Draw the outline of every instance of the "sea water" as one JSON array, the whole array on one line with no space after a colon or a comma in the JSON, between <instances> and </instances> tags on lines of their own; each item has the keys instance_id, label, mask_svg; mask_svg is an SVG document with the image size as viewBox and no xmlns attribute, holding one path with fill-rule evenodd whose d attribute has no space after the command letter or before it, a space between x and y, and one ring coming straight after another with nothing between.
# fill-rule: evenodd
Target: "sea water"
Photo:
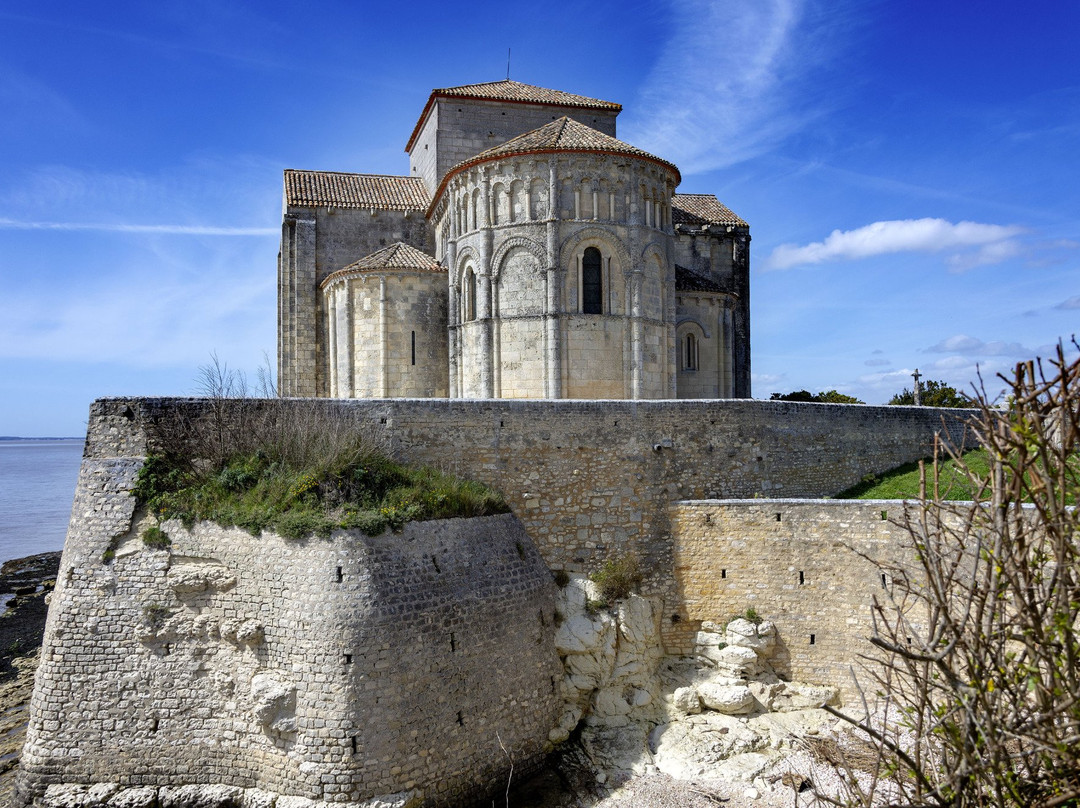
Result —
<instances>
[{"instance_id":1,"label":"sea water","mask_svg":"<svg viewBox=\"0 0 1080 808\"><path fill-rule=\"evenodd\" d=\"M0 440L0 562L45 552L62 549L68 525L83 448L83 440L17 440Z\"/></svg>"}]
</instances>

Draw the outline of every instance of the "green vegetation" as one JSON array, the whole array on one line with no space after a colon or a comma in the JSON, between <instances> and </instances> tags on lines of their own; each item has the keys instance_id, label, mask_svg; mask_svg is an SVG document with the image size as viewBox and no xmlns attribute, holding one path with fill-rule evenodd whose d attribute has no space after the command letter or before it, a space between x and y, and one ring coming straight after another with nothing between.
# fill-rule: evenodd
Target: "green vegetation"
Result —
<instances>
[{"instance_id":1,"label":"green vegetation","mask_svg":"<svg viewBox=\"0 0 1080 808\"><path fill-rule=\"evenodd\" d=\"M314 534L327 537L334 529L357 529L374 536L389 528L397 530L409 521L503 513L510 510L499 494L478 483L463 480L433 469L405 467L368 448L363 440L356 438L332 455L296 463L274 451L272 445L231 456L219 467L179 462L159 453L148 457L133 491L138 501L152 509L161 520L176 518L188 525L198 520L209 520L225 526L238 526L255 535L270 529L290 539ZM142 538L149 546L156 546L147 537L153 527Z\"/></svg>"},{"instance_id":2,"label":"green vegetation","mask_svg":"<svg viewBox=\"0 0 1080 808\"><path fill-rule=\"evenodd\" d=\"M591 581L597 584L601 598L602 604L610 604L626 598L640 585L642 578L636 558L630 555L618 555L607 560L600 569L589 576Z\"/></svg>"},{"instance_id":3,"label":"green vegetation","mask_svg":"<svg viewBox=\"0 0 1080 808\"><path fill-rule=\"evenodd\" d=\"M868 475L856 485L836 495L836 499L918 499L920 492L920 473L918 463L912 462L900 466L880 475ZM972 500L975 496L969 471L984 477L990 472L985 450L979 449L967 453L962 457L967 470L961 470L953 459L941 463L939 478L939 488L940 498L946 500Z\"/></svg>"},{"instance_id":4,"label":"green vegetation","mask_svg":"<svg viewBox=\"0 0 1080 808\"><path fill-rule=\"evenodd\" d=\"M968 501L975 499L977 494L984 501L990 498L992 490L989 484L990 460L985 449L976 449L963 454L959 462L951 458L939 462L937 482L939 500ZM918 499L920 495L920 471L917 462L905 464L880 475L868 475L858 484L836 495L835 499ZM1068 465L1075 475L1080 467L1080 459L1073 458ZM1070 492L1066 497L1066 504L1075 505L1075 495ZM933 498L934 492L930 490L926 491L927 498ZM927 460L925 464L928 468L933 461ZM933 484L928 479L928 486Z\"/></svg>"},{"instance_id":5,"label":"green vegetation","mask_svg":"<svg viewBox=\"0 0 1080 808\"><path fill-rule=\"evenodd\" d=\"M769 400L820 403L865 404L862 400L852 396L844 394L833 389L822 393L813 394L806 390L795 391L786 394L774 393L771 396Z\"/></svg>"},{"instance_id":6,"label":"green vegetation","mask_svg":"<svg viewBox=\"0 0 1080 808\"><path fill-rule=\"evenodd\" d=\"M941 381L928 380L920 385L920 405L931 407L958 408L970 408L974 406L974 402L970 397ZM912 391L905 388L901 393L893 396L888 403L889 405L914 406L914 395Z\"/></svg>"},{"instance_id":7,"label":"green vegetation","mask_svg":"<svg viewBox=\"0 0 1080 808\"><path fill-rule=\"evenodd\" d=\"M171 546L171 540L166 532L157 526L151 526L144 530L141 536L144 545L153 549L166 549Z\"/></svg>"}]
</instances>

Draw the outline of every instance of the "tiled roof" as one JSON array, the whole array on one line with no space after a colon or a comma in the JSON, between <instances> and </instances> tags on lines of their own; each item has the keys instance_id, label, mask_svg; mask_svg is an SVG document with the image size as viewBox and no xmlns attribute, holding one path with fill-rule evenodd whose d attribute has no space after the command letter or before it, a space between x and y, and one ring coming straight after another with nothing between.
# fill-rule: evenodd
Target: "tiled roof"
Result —
<instances>
[{"instance_id":1,"label":"tiled roof","mask_svg":"<svg viewBox=\"0 0 1080 808\"><path fill-rule=\"evenodd\" d=\"M333 206L349 208L407 211L425 211L431 199L423 182L419 177L374 175L286 169L284 173L285 201L287 205L304 206Z\"/></svg>"},{"instance_id":2,"label":"tiled roof","mask_svg":"<svg viewBox=\"0 0 1080 808\"><path fill-rule=\"evenodd\" d=\"M621 104L526 84L507 79L491 82L432 90L432 96L447 97L459 97L561 106L567 106L617 111L622 109Z\"/></svg>"},{"instance_id":3,"label":"tiled roof","mask_svg":"<svg viewBox=\"0 0 1080 808\"><path fill-rule=\"evenodd\" d=\"M433 90L417 122L406 146L406 152L410 151L430 110L437 98L465 98L550 106L558 106L600 110L618 113L622 108L621 104L535 86L506 79L492 82L437 89Z\"/></svg>"},{"instance_id":4,"label":"tiled roof","mask_svg":"<svg viewBox=\"0 0 1080 808\"><path fill-rule=\"evenodd\" d=\"M324 279L321 285L324 286L341 277L362 272L396 270L438 272L447 271L433 257L403 242L398 242L379 250L343 268L332 273Z\"/></svg>"},{"instance_id":5,"label":"tiled roof","mask_svg":"<svg viewBox=\"0 0 1080 808\"><path fill-rule=\"evenodd\" d=\"M700 226L706 224L717 224L746 227L749 225L723 204L712 194L674 194L672 201L672 219L674 224L688 224Z\"/></svg>"},{"instance_id":6,"label":"tiled roof","mask_svg":"<svg viewBox=\"0 0 1080 808\"><path fill-rule=\"evenodd\" d=\"M461 169L476 164L509 156L557 152L593 152L634 156L660 164L674 171L677 183L681 178L677 167L669 162L564 116L539 128L518 136L500 145L487 150L452 167L444 177L434 198L438 199L450 178Z\"/></svg>"},{"instance_id":7,"label":"tiled roof","mask_svg":"<svg viewBox=\"0 0 1080 808\"><path fill-rule=\"evenodd\" d=\"M711 279L687 268L676 265L676 292L703 292L722 293L726 291Z\"/></svg>"}]
</instances>

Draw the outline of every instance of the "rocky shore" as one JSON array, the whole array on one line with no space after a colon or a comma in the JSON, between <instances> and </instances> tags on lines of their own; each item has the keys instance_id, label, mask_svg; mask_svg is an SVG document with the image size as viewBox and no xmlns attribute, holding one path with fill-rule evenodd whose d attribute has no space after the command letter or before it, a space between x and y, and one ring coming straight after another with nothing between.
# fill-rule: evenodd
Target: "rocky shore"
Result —
<instances>
[{"instance_id":1,"label":"rocky shore","mask_svg":"<svg viewBox=\"0 0 1080 808\"><path fill-rule=\"evenodd\" d=\"M46 595L52 590L60 563L60 551L7 561L0 568L0 595L4 611L0 619L0 805L14 805L14 781L24 737L30 697L47 615Z\"/></svg>"}]
</instances>

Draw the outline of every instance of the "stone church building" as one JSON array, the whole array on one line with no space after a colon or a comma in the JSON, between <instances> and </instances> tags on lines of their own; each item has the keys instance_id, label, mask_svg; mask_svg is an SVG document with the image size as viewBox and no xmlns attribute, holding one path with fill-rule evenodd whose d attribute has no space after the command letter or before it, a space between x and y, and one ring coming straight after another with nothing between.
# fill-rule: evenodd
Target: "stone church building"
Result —
<instances>
[{"instance_id":1,"label":"stone church building","mask_svg":"<svg viewBox=\"0 0 1080 808\"><path fill-rule=\"evenodd\" d=\"M281 249L279 254L278 376L281 395L350 398L387 397L647 399L750 397L749 225L710 194L676 194L681 178L676 165L615 138L619 104L506 80L433 90L406 145L411 172L405 177L286 169Z\"/></svg>"}]
</instances>

